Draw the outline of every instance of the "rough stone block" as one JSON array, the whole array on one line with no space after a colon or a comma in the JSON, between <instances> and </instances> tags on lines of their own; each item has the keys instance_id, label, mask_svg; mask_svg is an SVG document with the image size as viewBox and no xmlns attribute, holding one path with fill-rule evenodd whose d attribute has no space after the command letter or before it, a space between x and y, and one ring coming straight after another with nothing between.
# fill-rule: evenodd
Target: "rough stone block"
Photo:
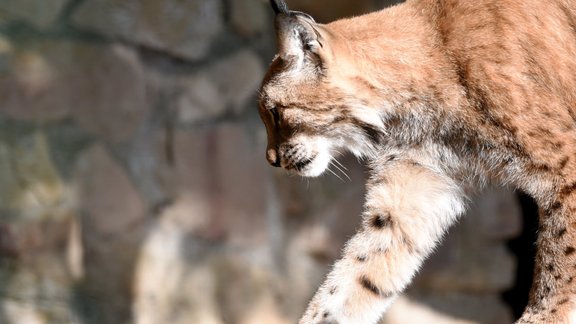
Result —
<instances>
[{"instance_id":1,"label":"rough stone block","mask_svg":"<svg viewBox=\"0 0 576 324\"><path fill-rule=\"evenodd\" d=\"M3 11L17 19L22 19L38 27L47 27L55 22L62 10L68 2L68 0L52 0L48 1L36 0L4 0L0 2L0 12Z\"/></svg>"},{"instance_id":2,"label":"rough stone block","mask_svg":"<svg viewBox=\"0 0 576 324\"><path fill-rule=\"evenodd\" d=\"M71 72L71 67L67 64L71 61L71 54L76 46L68 42L50 42L42 41L32 44L17 44L4 37L0 37L2 45L2 58L0 66L0 111L13 118L28 120L50 121L67 117L71 108L71 102L68 86L75 86L69 82L65 83L61 81L60 77Z\"/></svg>"},{"instance_id":3,"label":"rough stone block","mask_svg":"<svg viewBox=\"0 0 576 324\"><path fill-rule=\"evenodd\" d=\"M146 114L148 107L145 96L145 83L136 55L126 48L119 46L101 46L68 41L37 40L32 42L12 43L5 53L7 65L0 64L0 112L19 120L43 122L58 120L71 116L87 131L108 141L119 142L129 139Z\"/></svg>"},{"instance_id":4,"label":"rough stone block","mask_svg":"<svg viewBox=\"0 0 576 324\"><path fill-rule=\"evenodd\" d=\"M98 237L111 237L125 234L129 230L142 224L146 216L146 206L145 202L130 180L124 169L114 161L103 147L95 146L90 149L80 158L75 176L78 189L78 204L84 215L85 232Z\"/></svg>"},{"instance_id":5,"label":"rough stone block","mask_svg":"<svg viewBox=\"0 0 576 324\"><path fill-rule=\"evenodd\" d=\"M497 294L480 295L470 294L446 293L442 294L430 293L409 292L407 296L402 296L397 300L386 314L380 323L383 324L401 324L424 323L447 324L464 324L483 323L504 324L513 322L510 312L501 301Z\"/></svg>"},{"instance_id":6,"label":"rough stone block","mask_svg":"<svg viewBox=\"0 0 576 324\"><path fill-rule=\"evenodd\" d=\"M211 65L207 66L205 70L197 74L187 77L180 77L178 82L171 81L180 94L176 101L176 105L179 121L185 123L195 123L218 117L229 111L237 114L246 107L249 100L255 95L264 74L264 69L260 59L252 50L245 49L230 55ZM256 101L253 107L256 112Z\"/></svg>"},{"instance_id":7,"label":"rough stone block","mask_svg":"<svg viewBox=\"0 0 576 324\"><path fill-rule=\"evenodd\" d=\"M188 201L189 212L187 217L196 218L195 224L205 224L195 234L206 239L219 241L224 240L233 245L250 246L265 244L269 238L267 230L268 170L261 153L254 149L262 147L253 142L245 128L231 124L225 124L214 128L206 128L199 130L178 132L175 136L174 145L176 154L173 184L184 201Z\"/></svg>"},{"instance_id":8,"label":"rough stone block","mask_svg":"<svg viewBox=\"0 0 576 324\"><path fill-rule=\"evenodd\" d=\"M73 282L66 259L66 248L69 241L69 231L75 215L72 192L56 170L50 155L50 145L43 132L20 129L17 125L8 126L4 123L0 135L0 286L4 287L0 290L0 323L36 323L35 320L50 318L55 322L70 323L74 311L66 306L71 302L69 292L72 288Z\"/></svg>"},{"instance_id":9,"label":"rough stone block","mask_svg":"<svg viewBox=\"0 0 576 324\"><path fill-rule=\"evenodd\" d=\"M50 148L44 133L36 132L20 137L15 141L8 140L15 134L9 132L0 135L0 184L0 205L4 213L23 220L37 220L56 219L68 216L72 207L71 194L55 168L49 152Z\"/></svg>"},{"instance_id":10,"label":"rough stone block","mask_svg":"<svg viewBox=\"0 0 576 324\"><path fill-rule=\"evenodd\" d=\"M131 310L133 294L134 270L135 264L140 251L140 244L148 228L148 213L146 203L133 185L125 171L108 153L102 146L96 145L84 153L79 159L74 176L78 193L78 203L81 214L83 257L84 274L76 285L76 305L81 317L93 323L128 323L132 315Z\"/></svg>"},{"instance_id":11,"label":"rough stone block","mask_svg":"<svg viewBox=\"0 0 576 324\"><path fill-rule=\"evenodd\" d=\"M218 117L224 114L226 110L227 103L221 92L210 76L205 73L197 75L184 79L175 86L181 89L181 93L176 102L176 107L179 121L183 123L192 123L199 122Z\"/></svg>"},{"instance_id":12,"label":"rough stone block","mask_svg":"<svg viewBox=\"0 0 576 324\"><path fill-rule=\"evenodd\" d=\"M211 77L218 87L222 96L235 112L239 112L246 104L248 99L255 94L260 84L265 72L262 63L256 54L251 50L245 49L226 58L216 63L207 70L207 74ZM256 102L253 106L256 107Z\"/></svg>"},{"instance_id":13,"label":"rough stone block","mask_svg":"<svg viewBox=\"0 0 576 324\"><path fill-rule=\"evenodd\" d=\"M93 49L89 56L86 52L79 55L86 55L85 59L90 63L86 64L85 69L79 72L84 74L82 79L83 87L79 89L80 93L72 112L75 119L79 126L102 139L115 143L124 142L131 138L146 116L150 108L146 95L146 85L140 64L135 53L127 48L117 45L111 48Z\"/></svg>"},{"instance_id":14,"label":"rough stone block","mask_svg":"<svg viewBox=\"0 0 576 324\"><path fill-rule=\"evenodd\" d=\"M270 9L268 3L258 0L243 0L241 1L231 1L230 3L231 21L234 28L239 34L247 37L252 36L252 37L264 32L266 27L271 25L271 15L268 14ZM270 21L270 25L267 24L268 20Z\"/></svg>"},{"instance_id":15,"label":"rough stone block","mask_svg":"<svg viewBox=\"0 0 576 324\"><path fill-rule=\"evenodd\" d=\"M178 324L193 323L207 323L212 324L233 323L246 324L259 323L282 324L293 323L294 319L288 320L281 307L278 282L283 280L274 274L273 270L262 265L262 255L255 255L254 251L235 248L229 249L220 245L210 245L186 235L183 231L172 224L162 221L148 237L143 247L136 271L136 293L135 310L136 322L141 324L170 323Z\"/></svg>"},{"instance_id":16,"label":"rough stone block","mask_svg":"<svg viewBox=\"0 0 576 324\"><path fill-rule=\"evenodd\" d=\"M199 0L171 0L167 1L147 0L140 1L134 0L92 0L84 2L73 16L73 23L80 27L90 29L110 37L120 38L130 42L140 44L184 58L195 60L205 56L213 40L223 30L223 8L220 0L205 1Z\"/></svg>"},{"instance_id":17,"label":"rough stone block","mask_svg":"<svg viewBox=\"0 0 576 324\"><path fill-rule=\"evenodd\" d=\"M2 310L0 317L2 323L18 324L63 323L79 323L72 308L68 306L72 302L70 292L74 283L67 276L67 270L63 261L57 254L46 254L42 255L36 254L34 259L31 263L12 268L10 273L6 272L7 269L0 269L0 282L3 288L0 297L0 306Z\"/></svg>"}]
</instances>

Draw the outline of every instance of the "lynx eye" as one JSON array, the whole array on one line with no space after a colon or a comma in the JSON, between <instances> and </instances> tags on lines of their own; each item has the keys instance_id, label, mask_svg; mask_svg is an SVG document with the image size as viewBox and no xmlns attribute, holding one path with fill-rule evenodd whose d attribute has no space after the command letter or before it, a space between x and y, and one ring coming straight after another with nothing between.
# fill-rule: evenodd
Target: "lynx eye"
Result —
<instances>
[{"instance_id":1,"label":"lynx eye","mask_svg":"<svg viewBox=\"0 0 576 324\"><path fill-rule=\"evenodd\" d=\"M273 118L275 124L278 125L280 124L280 116L277 108L275 107L272 108L268 110Z\"/></svg>"}]
</instances>

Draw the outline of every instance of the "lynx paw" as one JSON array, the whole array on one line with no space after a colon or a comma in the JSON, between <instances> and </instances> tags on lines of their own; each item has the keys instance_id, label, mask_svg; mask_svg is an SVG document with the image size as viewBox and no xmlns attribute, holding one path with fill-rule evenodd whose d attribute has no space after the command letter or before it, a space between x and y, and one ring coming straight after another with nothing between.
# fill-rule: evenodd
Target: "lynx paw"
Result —
<instances>
[{"instance_id":1,"label":"lynx paw","mask_svg":"<svg viewBox=\"0 0 576 324\"><path fill-rule=\"evenodd\" d=\"M339 324L339 323L335 317L327 311L317 311L313 313L312 314L308 313L300 320L299 324Z\"/></svg>"}]
</instances>

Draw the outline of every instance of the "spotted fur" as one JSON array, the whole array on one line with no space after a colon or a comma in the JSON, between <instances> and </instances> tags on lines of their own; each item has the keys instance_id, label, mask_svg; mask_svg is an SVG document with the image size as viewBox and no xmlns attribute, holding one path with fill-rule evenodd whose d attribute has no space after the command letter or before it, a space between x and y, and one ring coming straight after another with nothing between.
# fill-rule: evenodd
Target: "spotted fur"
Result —
<instances>
[{"instance_id":1,"label":"spotted fur","mask_svg":"<svg viewBox=\"0 0 576 324\"><path fill-rule=\"evenodd\" d=\"M576 192L576 2L571 0L412 0L378 12L319 25L308 15L288 10L283 1L273 0L279 53L273 61L262 85L259 111L268 133L267 159L272 164L304 176L318 176L326 170L337 152L347 150L367 160L371 170L361 230L346 244L343 254L311 302L300 323L375 323L394 299L405 287L446 230L465 211L466 193L490 183L515 187L533 196L541 209L535 277L529 304L519 323L576 323Z\"/></svg>"}]
</instances>

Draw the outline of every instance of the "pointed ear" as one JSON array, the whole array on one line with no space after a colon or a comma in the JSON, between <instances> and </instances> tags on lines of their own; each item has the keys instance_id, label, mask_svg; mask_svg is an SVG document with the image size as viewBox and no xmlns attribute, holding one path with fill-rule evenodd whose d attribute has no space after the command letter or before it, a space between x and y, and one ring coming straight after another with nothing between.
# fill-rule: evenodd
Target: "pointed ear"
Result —
<instances>
[{"instance_id":1,"label":"pointed ear","mask_svg":"<svg viewBox=\"0 0 576 324\"><path fill-rule=\"evenodd\" d=\"M280 58L284 60L298 63L298 64L313 60L317 63L322 63L322 50L324 46L322 37L313 18L309 15L301 12L289 10L284 0L270 0L271 5L276 15L275 20L275 24L279 53Z\"/></svg>"},{"instance_id":2,"label":"pointed ear","mask_svg":"<svg viewBox=\"0 0 576 324\"><path fill-rule=\"evenodd\" d=\"M276 15L280 14L281 13L285 14L289 14L289 11L287 6L284 0L270 0L270 3Z\"/></svg>"},{"instance_id":3,"label":"pointed ear","mask_svg":"<svg viewBox=\"0 0 576 324\"><path fill-rule=\"evenodd\" d=\"M301 62L312 56L320 56L320 51L323 46L321 36L315 27L316 24L312 18L305 14L292 11L289 15L283 14L276 15L275 24L279 53L280 57L284 59L295 59Z\"/></svg>"}]
</instances>

